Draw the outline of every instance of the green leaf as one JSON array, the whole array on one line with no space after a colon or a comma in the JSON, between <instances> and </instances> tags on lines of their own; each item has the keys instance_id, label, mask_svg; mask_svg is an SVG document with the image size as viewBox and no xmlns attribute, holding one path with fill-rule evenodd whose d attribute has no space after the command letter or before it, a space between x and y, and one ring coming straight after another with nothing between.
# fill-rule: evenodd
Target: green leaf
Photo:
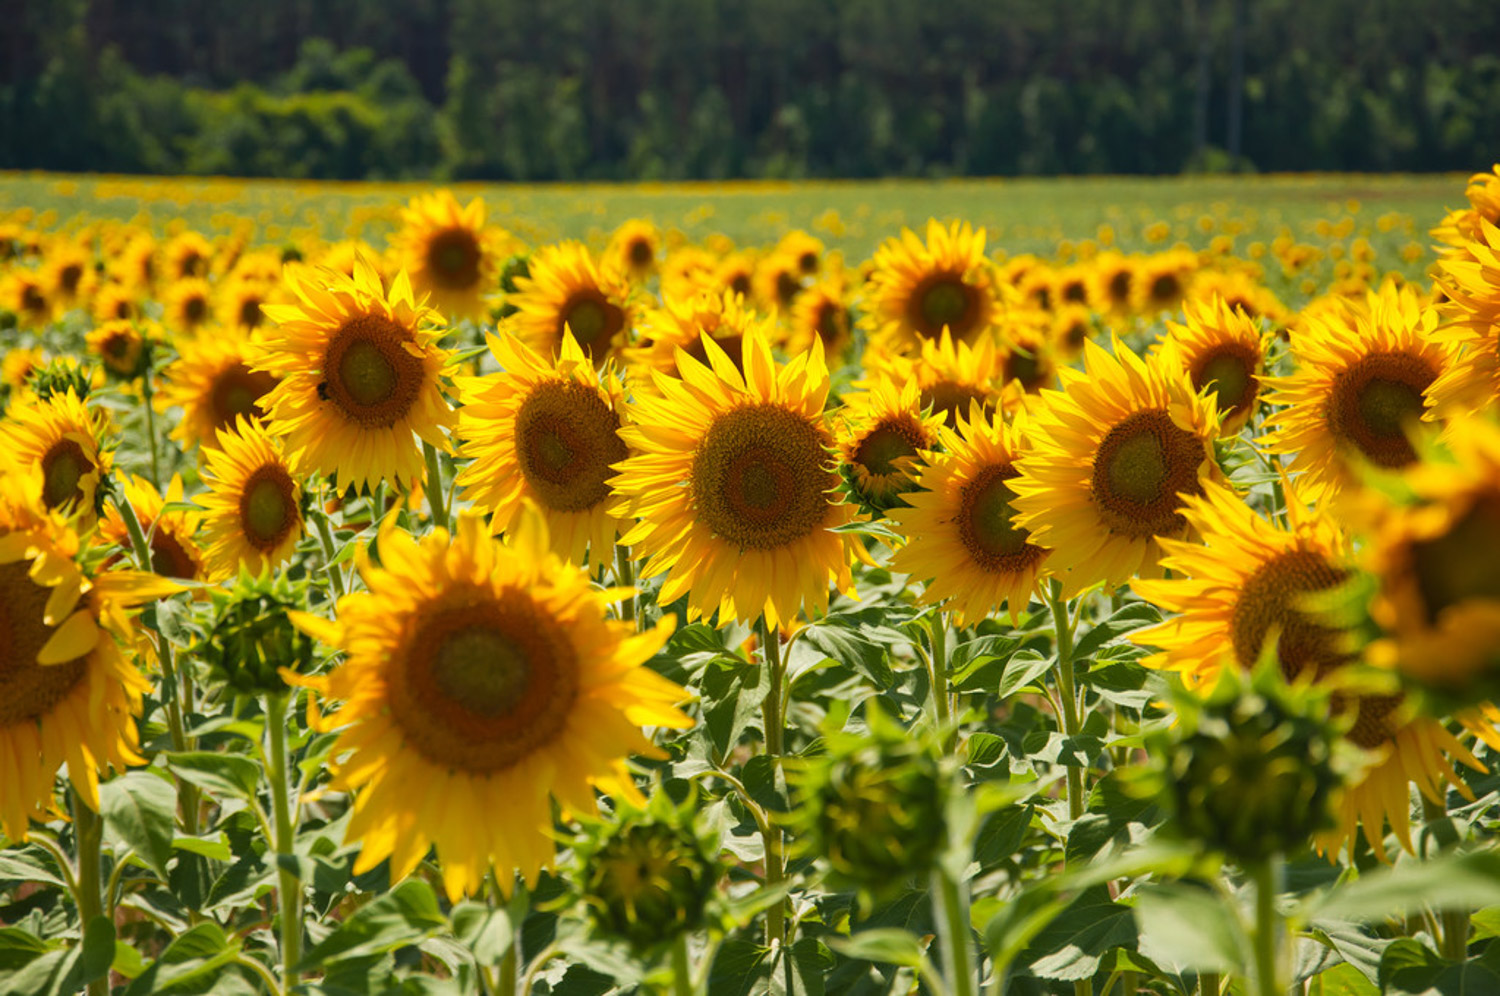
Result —
<instances>
[{"instance_id":1,"label":"green leaf","mask_svg":"<svg viewBox=\"0 0 1500 996\"><path fill-rule=\"evenodd\" d=\"M201 837L179 836L173 838L171 845L173 849L201 856L215 861L228 862L233 861L233 854L225 835L221 834L213 839Z\"/></svg>"},{"instance_id":2,"label":"green leaf","mask_svg":"<svg viewBox=\"0 0 1500 996\"><path fill-rule=\"evenodd\" d=\"M730 939L722 944L713 962L708 981L709 996L748 996L751 992L764 993L769 989L766 980L769 964L770 949L746 940Z\"/></svg>"},{"instance_id":3,"label":"green leaf","mask_svg":"<svg viewBox=\"0 0 1500 996\"><path fill-rule=\"evenodd\" d=\"M472 952L477 962L482 965L497 965L513 944L514 928L506 911L502 909L491 909L481 904L470 902L464 902L455 907L451 917L454 935Z\"/></svg>"},{"instance_id":4,"label":"green leaf","mask_svg":"<svg viewBox=\"0 0 1500 996\"><path fill-rule=\"evenodd\" d=\"M713 658L708 662L699 678L704 724L717 757L724 758L738 743L745 730L753 720L769 690L769 673L764 666L726 655Z\"/></svg>"},{"instance_id":5,"label":"green leaf","mask_svg":"<svg viewBox=\"0 0 1500 996\"><path fill-rule=\"evenodd\" d=\"M862 931L849 937L828 937L828 944L836 952L852 959L891 964L913 968L920 966L925 955L920 939L911 932L895 928L881 928Z\"/></svg>"},{"instance_id":6,"label":"green leaf","mask_svg":"<svg viewBox=\"0 0 1500 996\"><path fill-rule=\"evenodd\" d=\"M966 742L968 764L975 767L986 767L995 763L1003 757L1006 749L1004 739L992 733L979 732L971 735Z\"/></svg>"},{"instance_id":7,"label":"green leaf","mask_svg":"<svg viewBox=\"0 0 1500 996\"><path fill-rule=\"evenodd\" d=\"M1018 960L1031 974L1043 979L1071 981L1090 977L1097 971L1101 957L1116 947L1134 947L1139 939L1131 907L1110 901L1107 890L1101 887L1089 890L1082 894L1036 935Z\"/></svg>"},{"instance_id":8,"label":"green leaf","mask_svg":"<svg viewBox=\"0 0 1500 996\"><path fill-rule=\"evenodd\" d=\"M412 944L447 925L447 919L439 910L436 896L429 884L419 879L408 879L357 911L305 955L299 970L310 970L324 963L389 951Z\"/></svg>"},{"instance_id":9,"label":"green leaf","mask_svg":"<svg viewBox=\"0 0 1500 996\"><path fill-rule=\"evenodd\" d=\"M6 992L37 996L74 996L83 985L77 982L77 965L80 955L79 947L68 948L50 951L31 961L23 968L4 980Z\"/></svg>"},{"instance_id":10,"label":"green leaf","mask_svg":"<svg viewBox=\"0 0 1500 996\"><path fill-rule=\"evenodd\" d=\"M191 984L216 978L224 967L235 959L240 949L239 942L231 943L217 923L207 922L197 925L176 938L125 990L125 996L148 996L171 989L186 988Z\"/></svg>"},{"instance_id":11,"label":"green leaf","mask_svg":"<svg viewBox=\"0 0 1500 996\"><path fill-rule=\"evenodd\" d=\"M1002 675L1023 639L1020 635L992 634L973 639L956 647L949 661L950 687L953 691L974 692L991 692L998 684L997 675Z\"/></svg>"},{"instance_id":12,"label":"green leaf","mask_svg":"<svg viewBox=\"0 0 1500 996\"><path fill-rule=\"evenodd\" d=\"M1457 963L1447 961L1414 939L1400 938L1391 943L1382 957L1379 972L1380 991L1387 996L1469 996L1500 992L1500 975L1486 960L1478 959Z\"/></svg>"},{"instance_id":13,"label":"green leaf","mask_svg":"<svg viewBox=\"0 0 1500 996\"><path fill-rule=\"evenodd\" d=\"M257 761L245 755L201 751L165 754L168 768L176 775L211 792L246 799L254 798L261 778L262 767Z\"/></svg>"},{"instance_id":14,"label":"green leaf","mask_svg":"<svg viewBox=\"0 0 1500 996\"><path fill-rule=\"evenodd\" d=\"M1008 698L1023 688L1031 685L1040 677L1048 672L1053 666L1052 658L1044 658L1029 651L1015 654L1002 676L997 693L1002 698Z\"/></svg>"},{"instance_id":15,"label":"green leaf","mask_svg":"<svg viewBox=\"0 0 1500 996\"><path fill-rule=\"evenodd\" d=\"M805 628L798 639L829 657L860 672L881 690L890 688L895 678L888 659L891 648L910 643L910 638L892 626L891 608L878 606L858 610L833 613Z\"/></svg>"},{"instance_id":16,"label":"green leaf","mask_svg":"<svg viewBox=\"0 0 1500 996\"><path fill-rule=\"evenodd\" d=\"M1031 805L1006 807L989 815L985 820L975 841L973 858L985 869L993 868L1013 855L1020 846L1030 826L1034 810Z\"/></svg>"},{"instance_id":17,"label":"green leaf","mask_svg":"<svg viewBox=\"0 0 1500 996\"><path fill-rule=\"evenodd\" d=\"M827 974L835 965L834 956L825 943L815 937L802 937L790 947L790 987L773 986L773 993L779 989L788 992L789 996L823 996ZM772 981L779 982L786 977L786 973L774 972Z\"/></svg>"},{"instance_id":18,"label":"green leaf","mask_svg":"<svg viewBox=\"0 0 1500 996\"><path fill-rule=\"evenodd\" d=\"M1344 963L1335 966L1308 980L1307 996L1380 996L1380 991L1377 985L1369 980L1350 964Z\"/></svg>"},{"instance_id":19,"label":"green leaf","mask_svg":"<svg viewBox=\"0 0 1500 996\"><path fill-rule=\"evenodd\" d=\"M40 938L17 927L0 927L0 972L14 971L28 964L49 950L49 946Z\"/></svg>"},{"instance_id":20,"label":"green leaf","mask_svg":"<svg viewBox=\"0 0 1500 996\"><path fill-rule=\"evenodd\" d=\"M148 867L165 881L168 875L166 866L173 853L172 840L176 816L177 798L172 785L162 778L143 770L136 770L102 783L99 790L101 812L108 827L137 854Z\"/></svg>"},{"instance_id":21,"label":"green leaf","mask_svg":"<svg viewBox=\"0 0 1500 996\"><path fill-rule=\"evenodd\" d=\"M1073 651L1073 660L1078 661L1086 660L1107 644L1130 632L1162 621L1162 615L1156 607L1144 601L1133 601L1124 605L1105 620L1095 625L1076 642Z\"/></svg>"},{"instance_id":22,"label":"green leaf","mask_svg":"<svg viewBox=\"0 0 1500 996\"><path fill-rule=\"evenodd\" d=\"M1491 851L1446 855L1422 862L1408 862L1392 869L1379 869L1305 904L1303 917L1335 918L1363 922L1374 922L1394 914L1403 914L1418 910L1424 905L1436 909L1471 909L1500 904L1500 855Z\"/></svg>"},{"instance_id":23,"label":"green leaf","mask_svg":"<svg viewBox=\"0 0 1500 996\"><path fill-rule=\"evenodd\" d=\"M1135 916L1140 935L1140 950L1148 958L1181 970L1219 972L1231 971L1244 961L1233 915L1218 895L1206 886L1195 886L1186 882L1144 884L1137 889Z\"/></svg>"},{"instance_id":24,"label":"green leaf","mask_svg":"<svg viewBox=\"0 0 1500 996\"><path fill-rule=\"evenodd\" d=\"M113 920L101 915L92 918L86 926L83 936L78 964L80 983L84 985L106 976L115 958L116 934Z\"/></svg>"},{"instance_id":25,"label":"green leaf","mask_svg":"<svg viewBox=\"0 0 1500 996\"><path fill-rule=\"evenodd\" d=\"M61 888L65 883L52 869L47 862L48 858L44 857L45 852L37 850L14 850L0 851L0 882L9 881L42 884Z\"/></svg>"}]
</instances>

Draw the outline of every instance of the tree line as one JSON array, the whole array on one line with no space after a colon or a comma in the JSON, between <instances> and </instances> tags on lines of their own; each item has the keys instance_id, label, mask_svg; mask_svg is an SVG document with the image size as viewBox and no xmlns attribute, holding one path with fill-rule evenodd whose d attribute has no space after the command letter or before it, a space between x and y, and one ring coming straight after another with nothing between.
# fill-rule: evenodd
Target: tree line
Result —
<instances>
[{"instance_id":1,"label":"tree line","mask_svg":"<svg viewBox=\"0 0 1500 996\"><path fill-rule=\"evenodd\" d=\"M14 0L0 37L0 167L290 177L545 180L1159 173L1236 168L1267 170L1463 170L1485 166L1500 154L1500 5L1490 0L1179 0L753 0L313 0Z\"/></svg>"}]
</instances>

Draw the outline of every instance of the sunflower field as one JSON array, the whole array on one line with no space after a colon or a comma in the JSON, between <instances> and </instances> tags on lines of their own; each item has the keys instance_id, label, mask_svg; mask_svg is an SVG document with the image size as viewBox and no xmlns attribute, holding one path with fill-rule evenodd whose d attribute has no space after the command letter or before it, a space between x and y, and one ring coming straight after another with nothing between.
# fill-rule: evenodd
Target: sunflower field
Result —
<instances>
[{"instance_id":1,"label":"sunflower field","mask_svg":"<svg viewBox=\"0 0 1500 996\"><path fill-rule=\"evenodd\" d=\"M1471 177L1185 181L1109 204L1110 186L1080 181L1025 218L994 210L988 193L1030 203L1046 185L643 187L614 202L594 192L0 177L0 993L819 996L827 994L1239 996L1500 993L1500 311L1500 166Z\"/></svg>"}]
</instances>

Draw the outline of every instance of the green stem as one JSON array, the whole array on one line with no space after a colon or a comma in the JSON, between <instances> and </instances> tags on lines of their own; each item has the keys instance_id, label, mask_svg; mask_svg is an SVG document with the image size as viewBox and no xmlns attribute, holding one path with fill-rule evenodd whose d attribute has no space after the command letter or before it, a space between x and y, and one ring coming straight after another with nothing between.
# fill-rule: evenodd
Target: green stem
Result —
<instances>
[{"instance_id":1,"label":"green stem","mask_svg":"<svg viewBox=\"0 0 1500 996\"><path fill-rule=\"evenodd\" d=\"M103 823L99 816L75 790L71 793L77 853L77 890L76 897L80 919L80 930L85 931L93 920L104 915L102 884L102 862L101 858ZM107 974L87 984L88 996L108 996L108 979Z\"/></svg>"},{"instance_id":2,"label":"green stem","mask_svg":"<svg viewBox=\"0 0 1500 996\"><path fill-rule=\"evenodd\" d=\"M1255 890L1255 922L1253 938L1256 990L1259 996L1284 996L1285 990L1278 977L1278 935L1280 927L1275 907L1275 903L1280 875L1280 858L1272 858L1249 869Z\"/></svg>"},{"instance_id":3,"label":"green stem","mask_svg":"<svg viewBox=\"0 0 1500 996\"><path fill-rule=\"evenodd\" d=\"M944 613L934 612L928 617L931 650L930 675L936 724L942 732L945 749L952 750L952 733L949 729L952 712L947 674L948 669L946 641L947 633Z\"/></svg>"},{"instance_id":4,"label":"green stem","mask_svg":"<svg viewBox=\"0 0 1500 996\"><path fill-rule=\"evenodd\" d=\"M286 736L289 695L284 693L266 696L266 713L269 769L267 773L275 823L275 849L278 859L294 857L295 821L294 814L295 801L290 798L291 788L288 777ZM288 992L295 987L297 978L295 969L301 959L302 925L300 880L288 861L278 860L280 929L284 987Z\"/></svg>"},{"instance_id":5,"label":"green stem","mask_svg":"<svg viewBox=\"0 0 1500 996\"><path fill-rule=\"evenodd\" d=\"M1073 627L1068 615L1066 602L1061 598L1060 586L1054 579L1046 599L1052 612L1057 646L1057 678L1062 710L1061 718L1065 735L1070 738L1078 736L1082 725L1081 711L1078 698L1073 657ZM1084 771L1079 766L1069 766L1067 770L1067 787L1070 818L1077 821L1083 814L1086 806Z\"/></svg>"},{"instance_id":6,"label":"green stem","mask_svg":"<svg viewBox=\"0 0 1500 996\"><path fill-rule=\"evenodd\" d=\"M616 580L619 587L633 587L634 581L633 570L629 549L622 545L616 544ZM631 595L622 600L621 607L621 617L623 621L634 624L636 620L636 611L635 596Z\"/></svg>"},{"instance_id":7,"label":"green stem","mask_svg":"<svg viewBox=\"0 0 1500 996\"><path fill-rule=\"evenodd\" d=\"M1439 910L1438 918L1441 927L1439 942L1441 956L1452 961L1462 961L1467 959L1471 912L1466 908L1458 909ZM1425 795L1421 795L1424 819L1429 825L1446 820L1448 814L1446 802L1434 802ZM1448 824L1443 824L1441 834L1433 841L1438 848L1453 846L1458 840Z\"/></svg>"},{"instance_id":8,"label":"green stem","mask_svg":"<svg viewBox=\"0 0 1500 996\"><path fill-rule=\"evenodd\" d=\"M423 441L423 447L427 473L426 488L432 523L435 528L447 529L449 523L442 482L442 474L438 451L433 444Z\"/></svg>"},{"instance_id":9,"label":"green stem","mask_svg":"<svg viewBox=\"0 0 1500 996\"><path fill-rule=\"evenodd\" d=\"M514 940L504 954L500 963L498 977L495 989L498 996L514 996L517 992L517 965L518 957L517 946Z\"/></svg>"},{"instance_id":10,"label":"green stem","mask_svg":"<svg viewBox=\"0 0 1500 996\"><path fill-rule=\"evenodd\" d=\"M695 990L688 946L688 933L684 931L678 935L673 945L671 959L673 975L673 996L694 996Z\"/></svg>"},{"instance_id":11,"label":"green stem","mask_svg":"<svg viewBox=\"0 0 1500 996\"><path fill-rule=\"evenodd\" d=\"M784 686L785 667L781 652L779 630L770 626L763 615L758 625L765 665L769 670L769 689L762 706L766 755L775 767L784 753ZM766 882L768 888L778 888L785 878L783 829L773 820L764 836L765 848ZM779 901L767 911L766 940L768 948L774 943L785 944L785 901Z\"/></svg>"},{"instance_id":12,"label":"green stem","mask_svg":"<svg viewBox=\"0 0 1500 996\"><path fill-rule=\"evenodd\" d=\"M942 948L944 974L951 993L955 996L976 996L975 964L972 946L968 898L964 884L956 881L940 867L933 872L933 888L938 901L935 911Z\"/></svg>"},{"instance_id":13,"label":"green stem","mask_svg":"<svg viewBox=\"0 0 1500 996\"><path fill-rule=\"evenodd\" d=\"M336 598L342 598L346 592L342 569L339 565L333 563L336 555L336 550L334 538L327 516L320 511L313 515L317 528L324 552L327 565L327 572L330 578Z\"/></svg>"},{"instance_id":14,"label":"green stem","mask_svg":"<svg viewBox=\"0 0 1500 996\"><path fill-rule=\"evenodd\" d=\"M1221 988L1221 981L1218 973L1206 972L1199 974L1199 996L1220 996Z\"/></svg>"}]
</instances>

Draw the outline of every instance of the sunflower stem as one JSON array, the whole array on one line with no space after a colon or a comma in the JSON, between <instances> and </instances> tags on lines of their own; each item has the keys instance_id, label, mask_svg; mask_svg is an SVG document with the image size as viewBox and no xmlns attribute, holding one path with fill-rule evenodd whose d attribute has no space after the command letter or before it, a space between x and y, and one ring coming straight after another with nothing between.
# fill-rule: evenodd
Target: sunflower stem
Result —
<instances>
[{"instance_id":1,"label":"sunflower stem","mask_svg":"<svg viewBox=\"0 0 1500 996\"><path fill-rule=\"evenodd\" d=\"M671 959L673 975L673 996L696 996L688 945L688 932L681 932L673 943Z\"/></svg>"},{"instance_id":2,"label":"sunflower stem","mask_svg":"<svg viewBox=\"0 0 1500 996\"><path fill-rule=\"evenodd\" d=\"M104 915L102 887L102 846L103 826L102 819L74 788L71 793L77 855L77 888L76 897L80 921L80 931L85 933L93 920ZM108 990L107 974L88 983L87 990L89 996L107 996Z\"/></svg>"},{"instance_id":3,"label":"sunflower stem","mask_svg":"<svg viewBox=\"0 0 1500 996\"><path fill-rule=\"evenodd\" d=\"M774 768L779 766L784 750L784 690L785 664L781 652L779 629L771 626L763 614L757 626L763 654L769 673L769 688L762 708L766 755ZM766 884L769 889L779 888L785 878L783 829L773 819L764 835L766 875ZM785 901L777 901L767 912L766 931L767 947L785 943Z\"/></svg>"},{"instance_id":4,"label":"sunflower stem","mask_svg":"<svg viewBox=\"0 0 1500 996\"><path fill-rule=\"evenodd\" d=\"M618 587L627 588L634 586L633 570L629 549L621 544L616 544L616 581ZM636 624L636 610L635 597L633 594L622 599L621 606L621 617L623 621L632 624Z\"/></svg>"},{"instance_id":5,"label":"sunflower stem","mask_svg":"<svg viewBox=\"0 0 1500 996\"><path fill-rule=\"evenodd\" d=\"M1440 926L1440 954L1450 961L1463 961L1467 958L1470 927L1470 913L1468 909L1444 909L1438 915ZM1436 802L1421 794L1424 821L1429 825L1438 824L1431 836L1436 847L1447 847L1458 842L1451 825L1444 823L1448 815L1446 801Z\"/></svg>"},{"instance_id":6,"label":"sunflower stem","mask_svg":"<svg viewBox=\"0 0 1500 996\"><path fill-rule=\"evenodd\" d=\"M302 926L301 903L301 886L293 866L295 823L293 812L294 803L290 796L293 789L288 780L286 735L289 694L282 693L266 696L266 710L269 769L267 773L275 823L275 848L278 860L280 932L284 990L289 991L295 987L297 978L296 967L301 959Z\"/></svg>"},{"instance_id":7,"label":"sunflower stem","mask_svg":"<svg viewBox=\"0 0 1500 996\"><path fill-rule=\"evenodd\" d=\"M941 941L944 973L952 996L976 996L975 964L972 946L968 896L964 883L957 881L941 867L933 871L933 889L937 907L934 911Z\"/></svg>"},{"instance_id":8,"label":"sunflower stem","mask_svg":"<svg viewBox=\"0 0 1500 996\"><path fill-rule=\"evenodd\" d=\"M1255 891L1255 923L1253 939L1256 991L1260 996L1284 996L1286 989L1280 982L1278 967L1278 946L1280 925L1275 905L1281 871L1280 857L1274 857L1249 869Z\"/></svg>"},{"instance_id":9,"label":"sunflower stem","mask_svg":"<svg viewBox=\"0 0 1500 996\"><path fill-rule=\"evenodd\" d=\"M424 440L423 447L426 464L426 488L431 517L434 528L447 529L449 525L448 512L442 482L442 471L438 451L433 444Z\"/></svg>"},{"instance_id":10,"label":"sunflower stem","mask_svg":"<svg viewBox=\"0 0 1500 996\"><path fill-rule=\"evenodd\" d=\"M325 556L327 570L336 598L342 598L346 592L341 566L334 563L336 552L334 537L326 514L319 511L312 516L315 521Z\"/></svg>"},{"instance_id":11,"label":"sunflower stem","mask_svg":"<svg viewBox=\"0 0 1500 996\"><path fill-rule=\"evenodd\" d=\"M518 958L517 945L513 939L512 944L508 947L501 960L495 990L498 996L516 996L517 990L517 968Z\"/></svg>"},{"instance_id":12,"label":"sunflower stem","mask_svg":"<svg viewBox=\"0 0 1500 996\"><path fill-rule=\"evenodd\" d=\"M1073 624L1069 618L1066 601L1061 598L1061 585L1054 578L1047 594L1047 601L1052 613L1057 647L1057 675L1062 711L1061 719L1066 737L1073 738L1079 734L1082 724L1077 692L1073 656ZM1084 773L1080 767L1069 766L1067 772L1067 788L1070 819L1077 820L1083 815L1086 805Z\"/></svg>"},{"instance_id":13,"label":"sunflower stem","mask_svg":"<svg viewBox=\"0 0 1500 996\"><path fill-rule=\"evenodd\" d=\"M1212 972L1204 972L1199 974L1199 996L1220 996L1221 988L1220 974Z\"/></svg>"},{"instance_id":14,"label":"sunflower stem","mask_svg":"<svg viewBox=\"0 0 1500 996\"><path fill-rule=\"evenodd\" d=\"M954 731L950 731L949 726L952 714L948 678L946 621L943 612L933 612L928 618L931 653L929 663L935 719L936 724L941 732L945 751L951 751Z\"/></svg>"}]
</instances>

